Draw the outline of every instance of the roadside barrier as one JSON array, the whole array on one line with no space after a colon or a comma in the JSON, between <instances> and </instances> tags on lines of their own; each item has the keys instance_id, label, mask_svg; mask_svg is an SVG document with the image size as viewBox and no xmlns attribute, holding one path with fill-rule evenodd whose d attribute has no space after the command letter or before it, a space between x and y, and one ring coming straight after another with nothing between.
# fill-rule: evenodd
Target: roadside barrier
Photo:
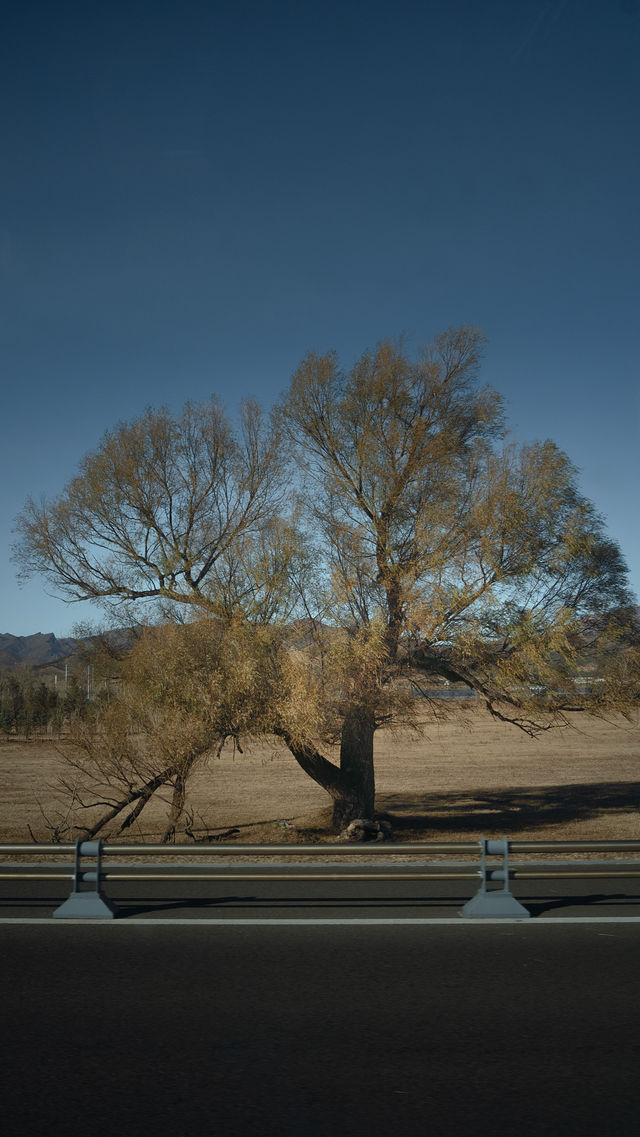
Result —
<instances>
[{"instance_id":1,"label":"roadside barrier","mask_svg":"<svg viewBox=\"0 0 640 1137\"><path fill-rule=\"evenodd\" d=\"M533 861L512 864L510 854L630 852L640 856L640 841L515 841L482 837L479 841L464 842L262 845L208 844L204 845L114 844L79 840L74 844L0 844L0 880L72 880L72 889L68 899L53 912L54 919L113 919L121 913L101 887L107 881L173 880L250 881L303 881L480 880L478 891L460 910L465 918L530 918L530 912L510 893L510 880L640 877L640 861ZM479 855L479 862L413 862L414 857L452 855ZM69 857L69 865L57 860L46 863L10 862L3 858L36 856ZM350 860L365 857L388 862L361 869ZM137 860L127 863L109 863L115 858L133 857ZM279 863L294 856L311 858L300 862ZM140 863L139 858L158 857L158 863ZM328 857L341 859L330 865L321 864ZM203 864L192 863L204 857L210 858ZM238 859L253 858L248 864Z\"/></svg>"}]
</instances>

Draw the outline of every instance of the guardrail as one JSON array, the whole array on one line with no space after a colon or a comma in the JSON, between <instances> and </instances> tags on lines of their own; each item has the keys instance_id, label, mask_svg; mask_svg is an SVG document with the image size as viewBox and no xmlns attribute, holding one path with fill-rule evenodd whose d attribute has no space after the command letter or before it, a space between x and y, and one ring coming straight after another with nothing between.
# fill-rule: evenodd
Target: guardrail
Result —
<instances>
[{"instance_id":1,"label":"guardrail","mask_svg":"<svg viewBox=\"0 0 640 1137\"><path fill-rule=\"evenodd\" d=\"M512 865L510 854L632 852L640 856L640 841L512 841L485 837L473 842L388 843L283 845L190 844L186 845L132 844L108 845L99 840L62 844L0 844L0 880L72 880L70 897L52 913L54 918L112 919L120 914L101 886L105 881L152 880L333 881L410 880L414 881L480 879L479 891L460 909L463 918L529 918L530 912L513 896L508 886L512 879L607 878L640 877L640 861L526 862ZM398 859L449 854L477 854L480 863L421 863L397 866ZM69 866L56 861L44 864L27 861L11 863L4 860L5 856L31 857L35 855L73 856ZM295 856L307 858L343 858L330 870L315 859L281 866L263 862ZM377 869L360 870L345 858L388 858L384 872ZM145 857L159 857L165 864L109 863L113 857ZM189 863L167 864L169 858L213 858L213 862L200 865ZM238 858L257 858L262 864L238 864ZM224 856L235 858L232 862L219 863ZM494 890L488 886L494 883L502 886Z\"/></svg>"}]
</instances>

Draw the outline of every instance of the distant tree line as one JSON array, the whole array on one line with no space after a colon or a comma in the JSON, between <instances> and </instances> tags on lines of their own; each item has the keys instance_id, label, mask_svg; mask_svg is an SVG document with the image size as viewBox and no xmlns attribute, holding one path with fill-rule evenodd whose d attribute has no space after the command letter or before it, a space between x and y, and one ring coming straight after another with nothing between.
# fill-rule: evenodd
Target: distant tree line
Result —
<instances>
[{"instance_id":1,"label":"distant tree line","mask_svg":"<svg viewBox=\"0 0 640 1137\"><path fill-rule=\"evenodd\" d=\"M6 735L23 735L28 738L31 734L45 732L58 732L69 722L87 717L89 707L84 686L73 675L68 678L64 691L59 691L38 678L37 673L22 671L21 675L10 671L0 675L0 732Z\"/></svg>"}]
</instances>

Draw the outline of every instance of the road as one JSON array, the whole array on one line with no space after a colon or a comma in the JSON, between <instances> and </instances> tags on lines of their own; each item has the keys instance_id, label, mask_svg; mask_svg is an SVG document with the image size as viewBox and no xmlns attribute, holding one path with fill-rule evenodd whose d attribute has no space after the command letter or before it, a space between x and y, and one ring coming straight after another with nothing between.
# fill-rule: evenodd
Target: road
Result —
<instances>
[{"instance_id":1,"label":"road","mask_svg":"<svg viewBox=\"0 0 640 1137\"><path fill-rule=\"evenodd\" d=\"M451 881L328 882L316 881L278 882L267 879L257 882L223 881L108 882L104 890L117 901L121 915L128 919L206 919L210 920L259 919L458 919L460 908L477 890L479 879ZM589 918L640 918L640 878L513 881L512 892L537 920ZM0 918L50 918L53 911L69 894L69 881L27 881L0 881Z\"/></svg>"},{"instance_id":2,"label":"road","mask_svg":"<svg viewBox=\"0 0 640 1137\"><path fill-rule=\"evenodd\" d=\"M278 1134L282 1137L369 1137L373 1134L446 1137L499 1133L521 1137L637 1137L640 1112L639 924L566 922L540 919L489 925L472 922L349 926L224 924L207 919L158 925L140 917L104 923L0 922L3 1043L2 1133L7 1137L34 1133L136 1137Z\"/></svg>"}]
</instances>

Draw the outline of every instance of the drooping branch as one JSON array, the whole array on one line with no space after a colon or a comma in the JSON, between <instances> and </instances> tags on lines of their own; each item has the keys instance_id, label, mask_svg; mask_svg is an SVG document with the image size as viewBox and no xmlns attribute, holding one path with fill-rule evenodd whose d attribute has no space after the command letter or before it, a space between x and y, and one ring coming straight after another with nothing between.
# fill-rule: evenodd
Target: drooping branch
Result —
<instances>
[{"instance_id":1,"label":"drooping branch","mask_svg":"<svg viewBox=\"0 0 640 1137\"><path fill-rule=\"evenodd\" d=\"M99 833L112 821L131 805L135 806L131 812L116 831L119 835L135 821L156 791L163 785L167 785L177 772L176 767L167 767L141 785L131 789L120 797L114 804L94 822L90 825L76 827L86 833L89 838L95 837ZM91 802L86 808L94 807Z\"/></svg>"},{"instance_id":2,"label":"drooping branch","mask_svg":"<svg viewBox=\"0 0 640 1137\"><path fill-rule=\"evenodd\" d=\"M334 799L340 796L344 789L344 779L340 768L323 756L314 746L307 742L298 740L284 726L279 726L274 729L274 733L284 741L291 753L305 773L330 794Z\"/></svg>"},{"instance_id":3,"label":"drooping branch","mask_svg":"<svg viewBox=\"0 0 640 1137\"><path fill-rule=\"evenodd\" d=\"M422 646L411 653L411 664L418 669L455 683L462 683L481 697L491 716L502 722L516 726L531 738L559 723L560 719L559 707L541 708L538 718L521 713L524 704L502 685L493 689L473 671L472 667L448 660L426 645ZM505 705L513 708L513 714L507 714L502 708Z\"/></svg>"}]
</instances>

